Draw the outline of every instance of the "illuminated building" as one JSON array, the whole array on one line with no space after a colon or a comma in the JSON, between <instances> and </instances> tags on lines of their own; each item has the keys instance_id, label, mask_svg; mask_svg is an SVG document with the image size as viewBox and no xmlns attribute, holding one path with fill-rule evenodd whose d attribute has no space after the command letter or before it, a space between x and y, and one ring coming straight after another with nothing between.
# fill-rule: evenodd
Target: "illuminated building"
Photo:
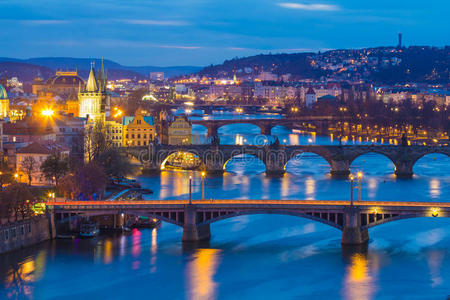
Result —
<instances>
[{"instance_id":1,"label":"illuminated building","mask_svg":"<svg viewBox=\"0 0 450 300\"><path fill-rule=\"evenodd\" d=\"M78 116L83 118L87 118L91 121L104 121L106 115L109 108L109 97L106 91L107 82L107 78L103 66L103 60L99 76L96 78L94 66L92 62L88 80L83 90L79 89L78 95L79 107L79 112Z\"/></svg>"},{"instance_id":2,"label":"illuminated building","mask_svg":"<svg viewBox=\"0 0 450 300\"><path fill-rule=\"evenodd\" d=\"M154 116L144 116L144 115L141 109L138 109L134 117L123 117L123 146L144 146L154 139L155 135L155 131Z\"/></svg>"},{"instance_id":3,"label":"illuminated building","mask_svg":"<svg viewBox=\"0 0 450 300\"><path fill-rule=\"evenodd\" d=\"M191 144L192 142L192 124L188 121L186 117L178 117L169 125L168 130L168 144L172 145L187 144Z\"/></svg>"},{"instance_id":4,"label":"illuminated building","mask_svg":"<svg viewBox=\"0 0 450 300\"><path fill-rule=\"evenodd\" d=\"M306 93L305 97L306 101L306 106L309 108L313 107L312 106L316 101L317 100L315 90L311 88L310 87Z\"/></svg>"},{"instance_id":5,"label":"illuminated building","mask_svg":"<svg viewBox=\"0 0 450 300\"><path fill-rule=\"evenodd\" d=\"M44 176L40 170L41 164L53 153L58 153L62 155L67 157L69 154L69 150L64 147L59 146L55 144L44 145L36 142L25 147L21 148L16 151L16 173L20 175L18 176L22 182L28 182L28 176L22 166L23 162L28 159L32 158L35 163L31 176L31 184L40 185L48 184L50 183Z\"/></svg>"},{"instance_id":6,"label":"illuminated building","mask_svg":"<svg viewBox=\"0 0 450 300\"><path fill-rule=\"evenodd\" d=\"M106 132L109 139L113 142L114 146L121 147L123 144L123 124L114 120L107 120L105 124L106 126Z\"/></svg>"},{"instance_id":7,"label":"illuminated building","mask_svg":"<svg viewBox=\"0 0 450 300\"><path fill-rule=\"evenodd\" d=\"M9 113L9 101L7 93L5 88L0 84L0 118L4 118L8 117Z\"/></svg>"},{"instance_id":8,"label":"illuminated building","mask_svg":"<svg viewBox=\"0 0 450 300\"><path fill-rule=\"evenodd\" d=\"M51 93L55 95L69 95L72 93L77 93L79 85L84 85L84 80L78 75L77 71L67 71L65 72L61 71L57 71L55 75L44 81L39 72L38 75L34 80L32 87L32 94L38 95L42 92L46 92Z\"/></svg>"}]
</instances>

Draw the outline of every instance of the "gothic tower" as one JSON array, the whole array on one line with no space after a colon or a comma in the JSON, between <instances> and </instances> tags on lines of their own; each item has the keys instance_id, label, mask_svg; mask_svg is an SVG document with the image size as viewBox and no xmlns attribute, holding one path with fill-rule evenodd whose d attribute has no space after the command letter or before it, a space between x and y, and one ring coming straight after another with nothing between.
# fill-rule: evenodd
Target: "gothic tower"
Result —
<instances>
[{"instance_id":1,"label":"gothic tower","mask_svg":"<svg viewBox=\"0 0 450 300\"><path fill-rule=\"evenodd\" d=\"M94 66L94 63L91 63L91 67L89 76L88 80L84 89L79 88L78 98L79 104L79 117L88 117L90 122L99 121L104 121L106 112L109 105L109 101L108 96L106 90L106 75L103 68L103 60L100 74L98 78L96 78Z\"/></svg>"}]
</instances>

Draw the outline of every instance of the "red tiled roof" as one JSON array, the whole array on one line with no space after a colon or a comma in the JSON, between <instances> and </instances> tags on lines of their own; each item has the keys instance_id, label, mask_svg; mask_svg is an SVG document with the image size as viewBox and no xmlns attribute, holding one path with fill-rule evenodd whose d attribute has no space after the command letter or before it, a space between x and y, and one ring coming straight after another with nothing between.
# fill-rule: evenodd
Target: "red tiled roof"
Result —
<instances>
[{"instance_id":1,"label":"red tiled roof","mask_svg":"<svg viewBox=\"0 0 450 300\"><path fill-rule=\"evenodd\" d=\"M46 154L50 155L51 153L51 151L49 149L38 143L33 143L25 147L21 148L16 151L16 153L29 154Z\"/></svg>"}]
</instances>

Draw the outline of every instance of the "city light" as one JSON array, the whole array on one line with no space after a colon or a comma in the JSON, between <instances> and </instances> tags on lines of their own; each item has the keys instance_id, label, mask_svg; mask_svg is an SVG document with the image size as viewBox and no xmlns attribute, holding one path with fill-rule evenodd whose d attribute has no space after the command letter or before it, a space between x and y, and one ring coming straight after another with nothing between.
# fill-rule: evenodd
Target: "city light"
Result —
<instances>
[{"instance_id":1,"label":"city light","mask_svg":"<svg viewBox=\"0 0 450 300\"><path fill-rule=\"evenodd\" d=\"M52 109L48 108L47 108L41 112L42 115L46 117L49 117L53 116L54 112Z\"/></svg>"}]
</instances>

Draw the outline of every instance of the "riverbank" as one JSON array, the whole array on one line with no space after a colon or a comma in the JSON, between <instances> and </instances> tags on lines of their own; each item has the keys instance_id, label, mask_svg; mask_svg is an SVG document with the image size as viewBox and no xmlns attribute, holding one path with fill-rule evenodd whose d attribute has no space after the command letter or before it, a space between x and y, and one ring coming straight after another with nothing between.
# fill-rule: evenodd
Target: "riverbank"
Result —
<instances>
[{"instance_id":1,"label":"riverbank","mask_svg":"<svg viewBox=\"0 0 450 300\"><path fill-rule=\"evenodd\" d=\"M47 240L51 239L51 234L49 226L49 222L47 216L41 216L37 216L24 220L19 221L12 223L0 225L0 254L37 244Z\"/></svg>"}]
</instances>

